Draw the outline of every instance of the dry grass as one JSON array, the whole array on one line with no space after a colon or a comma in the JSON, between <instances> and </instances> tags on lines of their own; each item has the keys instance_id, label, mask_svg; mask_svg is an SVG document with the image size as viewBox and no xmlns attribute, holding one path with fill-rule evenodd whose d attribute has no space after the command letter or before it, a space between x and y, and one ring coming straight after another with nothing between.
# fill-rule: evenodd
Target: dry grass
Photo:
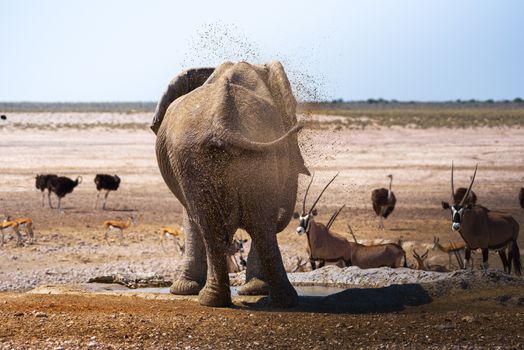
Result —
<instances>
[{"instance_id":1,"label":"dry grass","mask_svg":"<svg viewBox=\"0 0 524 350\"><path fill-rule=\"evenodd\" d=\"M309 127L320 129L328 127L359 129L370 127L391 127L395 126L413 128L455 128L478 127L524 127L524 106L512 104L504 105L500 104L492 105L475 105L471 106L455 104L439 104L419 105L415 104L395 105L376 105L368 106L360 104L305 104L300 107L300 112L305 114L314 115L340 116L341 118L328 123L312 120L305 122Z\"/></svg>"}]
</instances>

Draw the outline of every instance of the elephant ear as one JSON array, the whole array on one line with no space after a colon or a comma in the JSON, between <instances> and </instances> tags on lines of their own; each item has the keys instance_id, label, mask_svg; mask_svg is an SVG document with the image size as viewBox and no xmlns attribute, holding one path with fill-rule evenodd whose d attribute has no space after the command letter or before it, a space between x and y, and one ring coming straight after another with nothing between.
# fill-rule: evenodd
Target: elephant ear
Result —
<instances>
[{"instance_id":1,"label":"elephant ear","mask_svg":"<svg viewBox=\"0 0 524 350\"><path fill-rule=\"evenodd\" d=\"M288 128L296 124L297 123L296 112L297 103L292 91L291 86L283 67L281 63L277 61L266 64L268 72L268 80L267 84L272 95L273 99L281 113L284 120L284 125ZM289 143L291 150L291 160L293 165L300 174L311 175L305 164L298 145L297 135L294 135L294 137L289 139Z\"/></svg>"},{"instance_id":2,"label":"elephant ear","mask_svg":"<svg viewBox=\"0 0 524 350\"><path fill-rule=\"evenodd\" d=\"M290 121L290 125L296 124L296 109L297 103L292 91L291 86L283 67L281 63L276 61L270 63L266 64L268 71L268 86L275 102L280 110L285 116L288 121Z\"/></svg>"},{"instance_id":3,"label":"elephant ear","mask_svg":"<svg viewBox=\"0 0 524 350\"><path fill-rule=\"evenodd\" d=\"M216 68L196 68L183 71L170 82L157 105L151 128L156 135L166 112L171 103L181 96L185 95L204 84L204 83L214 71Z\"/></svg>"}]
</instances>

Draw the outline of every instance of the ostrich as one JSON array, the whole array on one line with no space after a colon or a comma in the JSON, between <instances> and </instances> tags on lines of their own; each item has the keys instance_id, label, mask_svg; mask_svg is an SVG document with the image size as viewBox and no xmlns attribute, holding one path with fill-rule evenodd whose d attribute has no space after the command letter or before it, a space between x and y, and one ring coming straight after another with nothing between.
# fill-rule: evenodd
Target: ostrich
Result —
<instances>
[{"instance_id":1,"label":"ostrich","mask_svg":"<svg viewBox=\"0 0 524 350\"><path fill-rule=\"evenodd\" d=\"M524 188L521 188L519 194L519 200L521 208L523 208L524 210Z\"/></svg>"},{"instance_id":2,"label":"ostrich","mask_svg":"<svg viewBox=\"0 0 524 350\"><path fill-rule=\"evenodd\" d=\"M382 188L373 190L371 197L374 211L379 218L379 228L384 229L383 219L388 217L393 211L396 203L396 199L394 194L391 190L393 175L386 176L390 179L389 187L388 189Z\"/></svg>"},{"instance_id":3,"label":"ostrich","mask_svg":"<svg viewBox=\"0 0 524 350\"><path fill-rule=\"evenodd\" d=\"M35 185L37 189L41 191L42 197L42 207L45 207L44 197L45 195L45 191L47 188L48 194L49 207L52 208L51 197L50 184L51 180L58 177L56 174L37 174L35 178Z\"/></svg>"},{"instance_id":4,"label":"ostrich","mask_svg":"<svg viewBox=\"0 0 524 350\"><path fill-rule=\"evenodd\" d=\"M77 177L75 181L67 177L60 176L55 178L51 179L50 184L50 188L51 192L55 193L58 198L58 207L59 213L61 206L61 199L67 194L72 192L76 186L82 182L82 177L80 176Z\"/></svg>"},{"instance_id":5,"label":"ostrich","mask_svg":"<svg viewBox=\"0 0 524 350\"><path fill-rule=\"evenodd\" d=\"M98 202L101 189L106 191L102 208L105 210L106 208L106 203L108 195L110 191L116 191L119 187L120 182L120 178L116 175L112 176L107 174L97 174L94 179L94 183L96 184L96 188L98 192L96 197L95 208L96 209Z\"/></svg>"},{"instance_id":6,"label":"ostrich","mask_svg":"<svg viewBox=\"0 0 524 350\"><path fill-rule=\"evenodd\" d=\"M6 115L1 115L0 118L2 120L6 120L7 119Z\"/></svg>"}]
</instances>

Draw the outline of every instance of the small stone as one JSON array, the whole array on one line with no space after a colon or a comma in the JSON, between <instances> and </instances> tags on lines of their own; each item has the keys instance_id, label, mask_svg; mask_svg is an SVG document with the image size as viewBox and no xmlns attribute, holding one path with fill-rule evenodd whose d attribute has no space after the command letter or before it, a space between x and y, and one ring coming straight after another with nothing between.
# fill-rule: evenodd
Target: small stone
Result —
<instances>
[{"instance_id":1,"label":"small stone","mask_svg":"<svg viewBox=\"0 0 524 350\"><path fill-rule=\"evenodd\" d=\"M16 317L22 316L25 314L22 312L17 312L13 315Z\"/></svg>"},{"instance_id":2,"label":"small stone","mask_svg":"<svg viewBox=\"0 0 524 350\"><path fill-rule=\"evenodd\" d=\"M441 330L446 330L456 328L450 323L446 323L444 324L440 324L435 326L436 329Z\"/></svg>"},{"instance_id":3,"label":"small stone","mask_svg":"<svg viewBox=\"0 0 524 350\"><path fill-rule=\"evenodd\" d=\"M45 318L49 316L44 312L39 311L38 313L37 311L34 315L35 317L40 318Z\"/></svg>"},{"instance_id":4,"label":"small stone","mask_svg":"<svg viewBox=\"0 0 524 350\"><path fill-rule=\"evenodd\" d=\"M461 318L461 321L464 322L470 323L474 321L475 320L474 317L470 316L465 316Z\"/></svg>"}]
</instances>

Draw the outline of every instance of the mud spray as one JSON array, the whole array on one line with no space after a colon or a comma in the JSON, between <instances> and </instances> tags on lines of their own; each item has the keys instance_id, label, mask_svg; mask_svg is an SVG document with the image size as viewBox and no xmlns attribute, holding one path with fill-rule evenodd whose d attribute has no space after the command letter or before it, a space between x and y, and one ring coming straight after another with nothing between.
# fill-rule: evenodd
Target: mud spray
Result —
<instances>
[{"instance_id":1,"label":"mud spray","mask_svg":"<svg viewBox=\"0 0 524 350\"><path fill-rule=\"evenodd\" d=\"M253 40L247 37L237 26L220 22L216 22L205 25L189 39L187 52L180 65L185 69L192 67L215 67L226 61L238 62L245 61L255 64L262 64L274 60L279 60L283 65L290 81L294 95L298 101L302 103L299 108L297 118L306 125L306 129L300 133L299 142L303 156L309 169L313 172L320 160L332 157L332 155L325 153L324 149L334 149L342 140L342 136L339 132L341 128L334 128L322 131L329 137L331 147L321 149L314 144L313 135L319 131L315 129L314 114L312 104L329 101L333 99L327 92L325 78L321 73L314 72L311 67L315 66L314 61L315 52L314 48L309 48L294 54L286 54L265 51ZM297 199L301 200L309 179L301 177ZM353 190L354 184L347 182L348 176L341 176L338 181L346 187L348 193ZM325 174L325 178L317 178L315 185L320 187L334 174Z\"/></svg>"}]
</instances>

